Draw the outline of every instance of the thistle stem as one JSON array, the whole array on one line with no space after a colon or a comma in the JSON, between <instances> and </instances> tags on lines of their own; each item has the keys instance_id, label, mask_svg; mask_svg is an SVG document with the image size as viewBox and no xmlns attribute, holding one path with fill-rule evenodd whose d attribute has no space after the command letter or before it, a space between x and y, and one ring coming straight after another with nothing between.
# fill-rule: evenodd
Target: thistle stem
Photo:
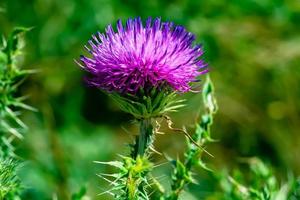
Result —
<instances>
[{"instance_id":1,"label":"thistle stem","mask_svg":"<svg viewBox=\"0 0 300 200\"><path fill-rule=\"evenodd\" d=\"M147 152L148 148L151 144L153 140L152 135L153 137L153 126L150 118L146 119L142 119L140 123L140 134L138 138L138 142L137 147L138 147L137 151L137 155L144 156Z\"/></svg>"}]
</instances>

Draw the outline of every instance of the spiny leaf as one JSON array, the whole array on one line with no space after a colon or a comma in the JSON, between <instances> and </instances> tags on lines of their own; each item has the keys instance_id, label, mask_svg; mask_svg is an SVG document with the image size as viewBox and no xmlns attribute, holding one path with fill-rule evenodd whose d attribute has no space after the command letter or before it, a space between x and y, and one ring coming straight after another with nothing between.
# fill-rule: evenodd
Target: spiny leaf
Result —
<instances>
[{"instance_id":1,"label":"spiny leaf","mask_svg":"<svg viewBox=\"0 0 300 200\"><path fill-rule=\"evenodd\" d=\"M15 136L20 139L23 139L23 135L17 131L18 130L12 127L10 127L10 125L4 121L2 120L0 123L1 126L4 127L7 131Z\"/></svg>"},{"instance_id":2,"label":"spiny leaf","mask_svg":"<svg viewBox=\"0 0 300 200\"><path fill-rule=\"evenodd\" d=\"M203 87L202 96L205 109L205 113L201 117L201 121L196 124L195 134L192 136L192 140L187 140L187 144L188 148L185 153L184 162L177 160L176 161L172 160L170 161L173 165L175 164L172 175L172 190L169 194L165 194L164 198L167 200L174 200L179 198L179 194L183 189L185 185L196 182L193 177L191 172L194 167L199 166L206 170L211 171L201 159L202 153L205 149L198 147L210 142L215 141L211 138L210 131L210 127L213 122L213 114L215 114L217 110L217 106L216 101L214 97L214 89L211 81L208 76L207 79Z\"/></svg>"},{"instance_id":3,"label":"spiny leaf","mask_svg":"<svg viewBox=\"0 0 300 200\"><path fill-rule=\"evenodd\" d=\"M20 181L16 174L16 171L18 164L15 160L10 158L6 158L0 157L0 181L1 179L0 186L0 190L1 198L9 200L10 200L14 199L12 198L13 196L17 198L19 191L21 187Z\"/></svg>"},{"instance_id":4,"label":"spiny leaf","mask_svg":"<svg viewBox=\"0 0 300 200\"><path fill-rule=\"evenodd\" d=\"M210 172L213 172L213 170L206 165L202 160L198 160L198 164L201 168L206 170Z\"/></svg>"},{"instance_id":5,"label":"spiny leaf","mask_svg":"<svg viewBox=\"0 0 300 200\"><path fill-rule=\"evenodd\" d=\"M5 110L8 115L19 125L23 128L26 129L28 128L18 117L16 113L11 110L10 108L6 107L5 106Z\"/></svg>"},{"instance_id":6,"label":"spiny leaf","mask_svg":"<svg viewBox=\"0 0 300 200\"><path fill-rule=\"evenodd\" d=\"M37 109L33 107L18 101L13 101L11 104L14 106L22 108L26 110L31 110L29 111L37 112Z\"/></svg>"},{"instance_id":7,"label":"spiny leaf","mask_svg":"<svg viewBox=\"0 0 300 200\"><path fill-rule=\"evenodd\" d=\"M114 161L104 162L98 161L94 161L94 163L102 164L107 165L109 165L120 169L124 169L124 166L122 162L118 161Z\"/></svg>"},{"instance_id":8,"label":"spiny leaf","mask_svg":"<svg viewBox=\"0 0 300 200\"><path fill-rule=\"evenodd\" d=\"M15 53L17 51L24 47L24 42L23 44L20 37L26 32L30 31L33 28L17 27L13 30L13 31L8 40L7 48L4 51L11 55Z\"/></svg>"},{"instance_id":9,"label":"spiny leaf","mask_svg":"<svg viewBox=\"0 0 300 200\"><path fill-rule=\"evenodd\" d=\"M203 87L202 96L203 94L203 99L205 107L209 110L209 113L216 113L217 109L218 109L215 97L214 96L214 87L212 82L208 75L205 83Z\"/></svg>"}]
</instances>

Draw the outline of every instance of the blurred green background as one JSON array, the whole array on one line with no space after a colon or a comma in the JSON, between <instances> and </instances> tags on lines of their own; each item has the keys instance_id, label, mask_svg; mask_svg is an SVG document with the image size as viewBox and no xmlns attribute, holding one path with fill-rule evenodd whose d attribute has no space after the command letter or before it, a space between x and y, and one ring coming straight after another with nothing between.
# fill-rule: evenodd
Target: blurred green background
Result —
<instances>
[{"instance_id":1,"label":"blurred green background","mask_svg":"<svg viewBox=\"0 0 300 200\"><path fill-rule=\"evenodd\" d=\"M217 98L220 110L217 114L212 134L219 142L211 145L207 148L216 158L206 157L206 161L217 170L226 167L230 168L238 163L238 158L256 156L273 165L278 175L283 177L292 172L296 175L300 175L300 27L300 1L296 0L211 0L207 1L195 0L179 0L175 1L159 0L143 1L123 0L0 0L0 33L7 35L16 26L35 27L26 36L27 45L25 51L23 66L27 68L39 69L39 73L30 76L22 88L22 94L30 94L28 103L39 109L38 113L25 112L22 119L31 127L24 140L19 142L18 153L25 161L24 166L19 171L26 188L23 199L68 199L71 193L79 191L81 187L86 186L88 196L92 199L109 199L109 195L96 196L107 189L108 185L95 174L102 172L107 173L113 170L93 162L94 160L107 161L120 158L116 154L126 154L128 150L126 144L132 141L133 136L137 131L131 117L121 112L114 103L98 90L85 86L82 79L83 73L74 62L84 52L83 47L92 34L98 31L103 31L106 25L120 19L125 20L129 17L140 16L144 19L149 16L161 16L163 20L170 20L182 25L197 35L197 42L204 44L205 52L204 58L210 65L210 75L215 84ZM177 127L186 125L191 128L201 109L201 94L188 94L181 98L188 98L188 106L177 113L171 115ZM156 149L175 157L184 150L184 136L169 131L163 126L164 135L159 135L156 140ZM188 200L203 198L214 190L213 180L199 169L199 186L190 186L190 192L194 195L184 198ZM157 170L158 175L170 173L170 166L164 165ZM154 155L153 160L161 163L166 161L162 156Z\"/></svg>"}]
</instances>

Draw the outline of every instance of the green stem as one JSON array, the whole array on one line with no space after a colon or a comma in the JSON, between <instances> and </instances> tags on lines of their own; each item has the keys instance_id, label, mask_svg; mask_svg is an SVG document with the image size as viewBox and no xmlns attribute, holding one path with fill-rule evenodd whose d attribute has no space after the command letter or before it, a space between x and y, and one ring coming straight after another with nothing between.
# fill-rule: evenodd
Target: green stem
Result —
<instances>
[{"instance_id":1,"label":"green stem","mask_svg":"<svg viewBox=\"0 0 300 200\"><path fill-rule=\"evenodd\" d=\"M138 144L136 144L137 146L137 155L139 155L142 157L147 153L148 147L152 144L153 138L152 139L153 133L153 126L150 118L146 118L148 119L142 119L140 123L140 134L138 137L138 141L137 139Z\"/></svg>"},{"instance_id":2,"label":"green stem","mask_svg":"<svg viewBox=\"0 0 300 200\"><path fill-rule=\"evenodd\" d=\"M125 168L129 167L128 169L125 192L127 200L137 200L141 198L139 197L145 196L149 196L145 190L146 181L148 172L152 170L152 164L148 160L148 155L147 157L149 147L152 145L153 137L153 127L151 118L147 118L140 120L140 132L136 139L135 143L132 147L131 158L127 161L125 161Z\"/></svg>"}]
</instances>

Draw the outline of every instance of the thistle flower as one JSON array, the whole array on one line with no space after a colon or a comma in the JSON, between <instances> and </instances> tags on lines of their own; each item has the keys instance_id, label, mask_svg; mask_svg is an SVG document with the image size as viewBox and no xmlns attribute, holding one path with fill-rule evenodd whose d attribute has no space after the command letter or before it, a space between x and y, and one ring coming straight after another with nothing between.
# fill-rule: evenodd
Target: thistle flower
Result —
<instances>
[{"instance_id":1,"label":"thistle flower","mask_svg":"<svg viewBox=\"0 0 300 200\"><path fill-rule=\"evenodd\" d=\"M165 113L176 110L182 106L182 100L176 100L177 93L184 93L192 90L192 82L197 82L198 76L207 72L206 65L200 58L203 53L203 51L200 45L194 45L195 37L194 35L181 26L176 26L171 22L161 22L160 17L153 20L149 17L144 25L140 18L128 19L124 27L119 19L117 23L117 31L115 32L111 25L107 26L105 34L99 33L93 36L86 48L91 55L88 57L82 55L78 64L91 75L87 79L88 83L106 92L117 101L122 110L131 114L140 122L140 133L136 137L135 143L130 145L131 149L130 159L126 159L122 162L108 162L107 164L114 166L120 169L120 173L111 175L117 178L113 181L115 189L123 191L120 195L115 195L119 199L149 199L149 195L146 188L151 187L148 175L152 168L152 164L148 160L152 149L156 130L159 127L154 122L153 118L165 116ZM114 189L108 192L114 192ZM139 170L136 171L136 166Z\"/></svg>"},{"instance_id":2,"label":"thistle flower","mask_svg":"<svg viewBox=\"0 0 300 200\"><path fill-rule=\"evenodd\" d=\"M160 17L154 20L148 18L144 27L140 17L133 19L128 19L124 27L119 19L117 23L117 32L114 31L111 25L107 25L106 34L99 33L95 34L89 42L89 47L85 46L92 58L81 56L79 65L92 75L87 80L90 84L108 92L116 92L119 94L136 94L141 88L147 90L154 88L164 89L164 87L180 93L191 91L191 82L196 82L198 76L207 72L206 65L199 57L204 53L200 45L192 45L195 39L194 35L181 26L174 26L172 22L161 22Z\"/></svg>"}]
</instances>

